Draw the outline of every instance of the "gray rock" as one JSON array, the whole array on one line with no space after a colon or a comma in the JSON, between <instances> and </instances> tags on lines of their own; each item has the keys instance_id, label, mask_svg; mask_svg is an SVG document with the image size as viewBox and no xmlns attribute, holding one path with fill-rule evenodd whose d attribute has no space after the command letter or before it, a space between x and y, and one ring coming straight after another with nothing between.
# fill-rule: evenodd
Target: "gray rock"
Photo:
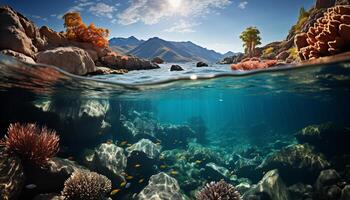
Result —
<instances>
[{"instance_id":1,"label":"gray rock","mask_svg":"<svg viewBox=\"0 0 350 200\"><path fill-rule=\"evenodd\" d=\"M199 62L195 65L198 67L208 67L209 65L207 63L201 62Z\"/></svg>"},{"instance_id":2,"label":"gray rock","mask_svg":"<svg viewBox=\"0 0 350 200\"><path fill-rule=\"evenodd\" d=\"M307 198L312 199L313 189L311 185L306 185L302 183L299 183L292 185L288 187L289 195L290 193L290 198L293 200L303 200Z\"/></svg>"},{"instance_id":3,"label":"gray rock","mask_svg":"<svg viewBox=\"0 0 350 200\"><path fill-rule=\"evenodd\" d=\"M267 172L263 178L258 184L254 186L243 195L243 199L248 200L258 199L262 198L272 200L290 200L289 194L286 186L283 181L279 175L278 170L273 170L268 172Z\"/></svg>"},{"instance_id":4,"label":"gray rock","mask_svg":"<svg viewBox=\"0 0 350 200\"><path fill-rule=\"evenodd\" d=\"M232 175L230 171L224 167L218 165L214 163L207 163L205 167L203 173L203 177L205 177L209 180L214 181L219 181L223 179L224 180L228 182L237 180L237 177Z\"/></svg>"},{"instance_id":5,"label":"gray rock","mask_svg":"<svg viewBox=\"0 0 350 200\"><path fill-rule=\"evenodd\" d=\"M336 184L340 179L341 178L339 174L338 174L336 170L332 169L327 169L329 170L324 170L322 171L317 179L315 184L315 188L317 191L321 191L325 186L328 186Z\"/></svg>"},{"instance_id":6,"label":"gray rock","mask_svg":"<svg viewBox=\"0 0 350 200\"><path fill-rule=\"evenodd\" d=\"M125 170L127 163L127 159L122 148L119 147L114 144L112 144L102 143L95 151L95 160L94 162L97 169L101 174L105 174L108 178L114 175L114 177L119 176Z\"/></svg>"},{"instance_id":7,"label":"gray rock","mask_svg":"<svg viewBox=\"0 0 350 200\"><path fill-rule=\"evenodd\" d=\"M78 75L84 75L88 73L97 70L94 62L86 51L82 49L75 47L59 47L54 49L50 50L43 51L36 54L38 64L39 63L53 65L70 73Z\"/></svg>"},{"instance_id":8,"label":"gray rock","mask_svg":"<svg viewBox=\"0 0 350 200\"><path fill-rule=\"evenodd\" d=\"M144 152L147 156L149 158L154 159L158 157L160 153L161 149L161 146L153 143L153 142L147 139L141 139L141 140L129 147L125 150L129 153L127 154L130 154L135 151L139 151Z\"/></svg>"},{"instance_id":9,"label":"gray rock","mask_svg":"<svg viewBox=\"0 0 350 200\"><path fill-rule=\"evenodd\" d=\"M172 65L170 71L183 71L184 70L181 66L177 65Z\"/></svg>"},{"instance_id":10,"label":"gray rock","mask_svg":"<svg viewBox=\"0 0 350 200\"><path fill-rule=\"evenodd\" d=\"M17 199L24 185L25 178L21 161L18 157L10 156L5 150L5 148L1 147L0 148L0 199L6 200L13 199Z\"/></svg>"},{"instance_id":11,"label":"gray rock","mask_svg":"<svg viewBox=\"0 0 350 200\"><path fill-rule=\"evenodd\" d=\"M350 185L348 185L344 187L342 191L340 200L349 200L350 198Z\"/></svg>"},{"instance_id":12,"label":"gray rock","mask_svg":"<svg viewBox=\"0 0 350 200\"><path fill-rule=\"evenodd\" d=\"M172 177L163 172L156 175L151 176L151 177L147 186L137 195L137 199L140 200L185 200L184 196L180 193L180 188L176 180Z\"/></svg>"},{"instance_id":13,"label":"gray rock","mask_svg":"<svg viewBox=\"0 0 350 200\"><path fill-rule=\"evenodd\" d=\"M5 49L7 50L4 50L0 51L0 54L2 54L14 57L23 62L29 63L31 64L35 64L35 61L30 57L25 55L25 54L13 51L14 50Z\"/></svg>"}]
</instances>

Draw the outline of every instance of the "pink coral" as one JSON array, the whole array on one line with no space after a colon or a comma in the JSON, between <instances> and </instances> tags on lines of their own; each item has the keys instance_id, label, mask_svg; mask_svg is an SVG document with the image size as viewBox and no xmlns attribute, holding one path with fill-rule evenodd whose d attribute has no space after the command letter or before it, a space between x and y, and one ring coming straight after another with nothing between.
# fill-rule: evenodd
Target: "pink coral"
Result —
<instances>
[{"instance_id":1,"label":"pink coral","mask_svg":"<svg viewBox=\"0 0 350 200\"><path fill-rule=\"evenodd\" d=\"M240 63L231 65L231 69L234 70L250 70L263 69L268 68L277 64L277 61L275 60L261 60L257 58L252 58L250 59L246 59L241 62Z\"/></svg>"}]
</instances>

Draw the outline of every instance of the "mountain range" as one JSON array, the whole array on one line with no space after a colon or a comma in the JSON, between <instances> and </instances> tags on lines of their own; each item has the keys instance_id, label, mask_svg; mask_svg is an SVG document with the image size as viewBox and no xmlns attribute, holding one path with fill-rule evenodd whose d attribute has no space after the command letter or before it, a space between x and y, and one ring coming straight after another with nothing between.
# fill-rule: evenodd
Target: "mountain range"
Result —
<instances>
[{"instance_id":1,"label":"mountain range","mask_svg":"<svg viewBox=\"0 0 350 200\"><path fill-rule=\"evenodd\" d=\"M150 60L156 57L162 58L165 62L191 62L195 61L212 62L217 62L225 57L235 55L235 53L231 52L227 52L226 54L222 54L213 50L209 50L205 48L195 44L189 41L187 42L179 42L167 41L157 37L151 38L146 41L140 40L133 36L127 38L114 38L110 39L109 43L112 49L118 52L128 55L132 55Z\"/></svg>"}]
</instances>

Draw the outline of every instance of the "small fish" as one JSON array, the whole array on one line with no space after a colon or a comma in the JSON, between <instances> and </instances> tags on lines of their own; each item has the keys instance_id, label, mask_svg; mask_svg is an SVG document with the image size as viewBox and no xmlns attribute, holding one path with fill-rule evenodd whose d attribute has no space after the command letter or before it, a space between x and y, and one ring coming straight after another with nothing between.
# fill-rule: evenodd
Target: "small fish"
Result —
<instances>
[{"instance_id":1,"label":"small fish","mask_svg":"<svg viewBox=\"0 0 350 200\"><path fill-rule=\"evenodd\" d=\"M203 162L200 160L196 160L195 163L197 164L201 164Z\"/></svg>"},{"instance_id":2,"label":"small fish","mask_svg":"<svg viewBox=\"0 0 350 200\"><path fill-rule=\"evenodd\" d=\"M24 187L27 189L31 189L29 190L33 189L37 187L37 185L33 184L29 184Z\"/></svg>"},{"instance_id":3,"label":"small fish","mask_svg":"<svg viewBox=\"0 0 350 200\"><path fill-rule=\"evenodd\" d=\"M141 164L137 164L133 167L137 168L141 167Z\"/></svg>"},{"instance_id":4,"label":"small fish","mask_svg":"<svg viewBox=\"0 0 350 200\"><path fill-rule=\"evenodd\" d=\"M131 176L127 176L126 179L129 180L133 179L135 177Z\"/></svg>"},{"instance_id":5,"label":"small fish","mask_svg":"<svg viewBox=\"0 0 350 200\"><path fill-rule=\"evenodd\" d=\"M120 146L124 146L129 142L127 141L122 141L120 144Z\"/></svg>"},{"instance_id":6,"label":"small fish","mask_svg":"<svg viewBox=\"0 0 350 200\"><path fill-rule=\"evenodd\" d=\"M161 170L162 169L166 169L167 167L167 165L160 165Z\"/></svg>"},{"instance_id":7,"label":"small fish","mask_svg":"<svg viewBox=\"0 0 350 200\"><path fill-rule=\"evenodd\" d=\"M124 183L123 181L120 185L120 187L123 187L128 183L124 181Z\"/></svg>"},{"instance_id":8,"label":"small fish","mask_svg":"<svg viewBox=\"0 0 350 200\"><path fill-rule=\"evenodd\" d=\"M141 179L137 182L139 183L143 183L144 181L144 179Z\"/></svg>"},{"instance_id":9,"label":"small fish","mask_svg":"<svg viewBox=\"0 0 350 200\"><path fill-rule=\"evenodd\" d=\"M131 185L131 183L127 183L125 187L127 190Z\"/></svg>"},{"instance_id":10,"label":"small fish","mask_svg":"<svg viewBox=\"0 0 350 200\"><path fill-rule=\"evenodd\" d=\"M179 173L175 170L172 170L170 173L173 175L177 175Z\"/></svg>"},{"instance_id":11,"label":"small fish","mask_svg":"<svg viewBox=\"0 0 350 200\"><path fill-rule=\"evenodd\" d=\"M110 194L111 196L116 195L119 191L120 193L120 189L116 189L112 190Z\"/></svg>"}]
</instances>

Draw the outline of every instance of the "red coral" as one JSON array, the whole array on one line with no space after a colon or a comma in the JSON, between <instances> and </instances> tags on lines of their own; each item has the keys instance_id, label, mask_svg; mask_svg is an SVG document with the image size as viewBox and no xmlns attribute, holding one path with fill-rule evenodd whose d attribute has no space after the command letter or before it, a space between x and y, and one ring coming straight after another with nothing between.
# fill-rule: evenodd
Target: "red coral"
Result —
<instances>
[{"instance_id":1,"label":"red coral","mask_svg":"<svg viewBox=\"0 0 350 200\"><path fill-rule=\"evenodd\" d=\"M277 61L275 60L261 60L257 58L252 58L250 59L246 59L241 62L240 63L231 65L231 69L234 70L248 70L263 69L268 68L277 64Z\"/></svg>"},{"instance_id":2,"label":"red coral","mask_svg":"<svg viewBox=\"0 0 350 200\"><path fill-rule=\"evenodd\" d=\"M68 29L66 31L66 35L69 39L84 42L92 43L94 46L103 48L108 46L108 41L107 36L108 38L109 31L108 29L98 28L93 25L95 24L89 24L91 25L87 26L84 24L80 15L78 12L69 12L71 13L66 13L62 18L66 21L65 22L64 26Z\"/></svg>"},{"instance_id":3,"label":"red coral","mask_svg":"<svg viewBox=\"0 0 350 200\"><path fill-rule=\"evenodd\" d=\"M35 124L22 124L17 123L13 124L10 124L7 134L2 142L10 153L17 155L23 159L34 163L42 166L59 151L59 137L57 136L55 131L47 129L46 127L39 127Z\"/></svg>"}]
</instances>

